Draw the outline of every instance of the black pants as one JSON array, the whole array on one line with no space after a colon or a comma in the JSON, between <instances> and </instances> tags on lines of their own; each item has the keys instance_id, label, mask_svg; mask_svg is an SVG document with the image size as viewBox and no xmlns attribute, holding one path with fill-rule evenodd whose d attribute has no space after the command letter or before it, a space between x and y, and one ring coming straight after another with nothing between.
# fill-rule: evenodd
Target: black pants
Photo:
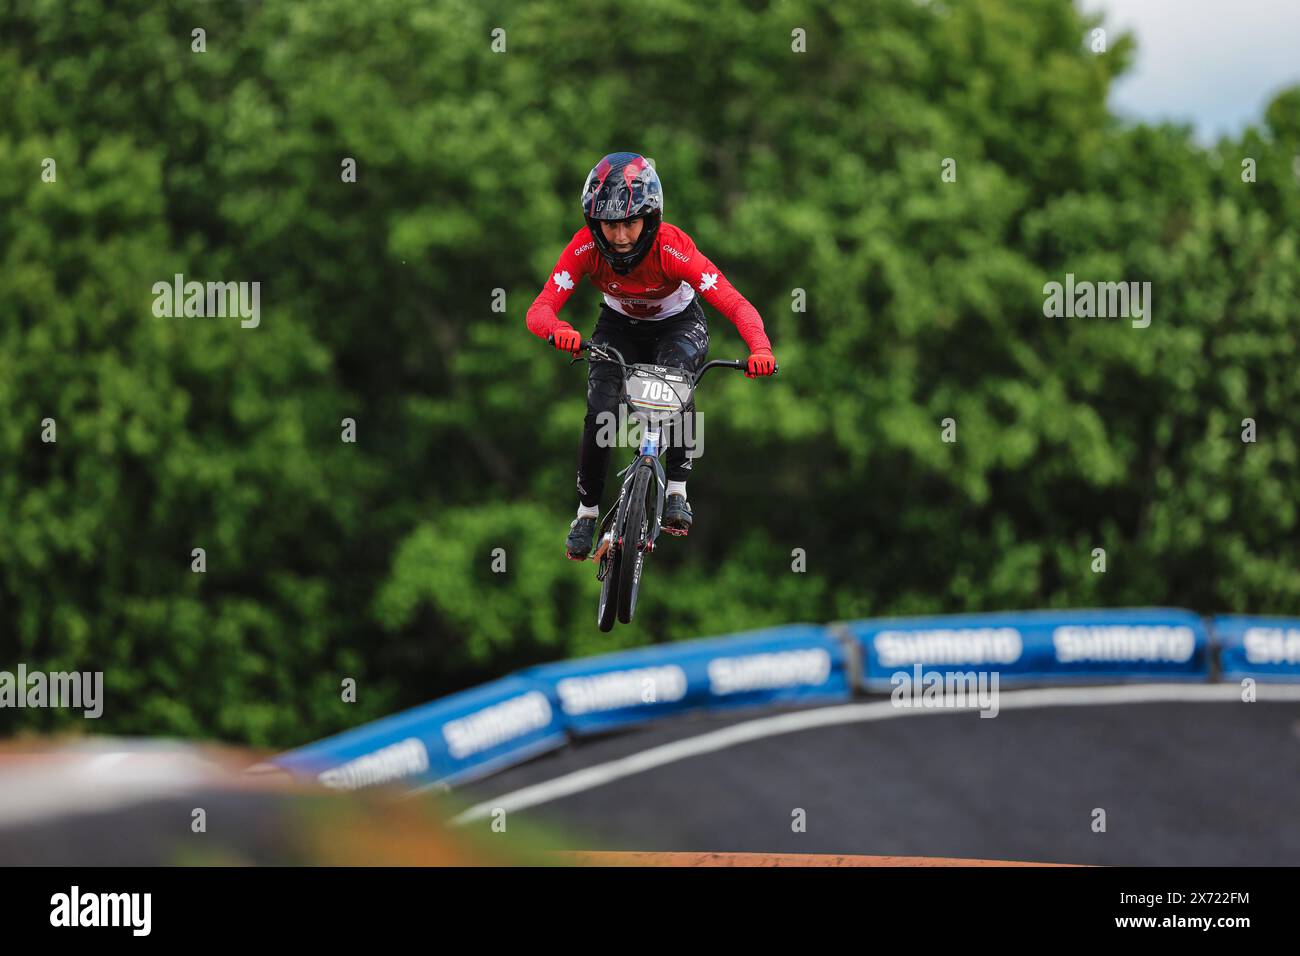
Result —
<instances>
[{"instance_id":1,"label":"black pants","mask_svg":"<svg viewBox=\"0 0 1300 956\"><path fill-rule=\"evenodd\" d=\"M697 297L682 313L664 320L631 320L603 304L591 339L594 343L611 345L621 352L627 364L648 363L697 371L705 363L708 349L707 320ZM605 483L611 448L597 443L602 412L618 416L623 390L622 372L615 363L595 361L589 365L587 404L577 478L577 488L581 504L590 507L599 505ZM672 443L668 445L666 474L670 481L685 481L690 473L692 461L680 439L680 430L667 429L664 435Z\"/></svg>"}]
</instances>

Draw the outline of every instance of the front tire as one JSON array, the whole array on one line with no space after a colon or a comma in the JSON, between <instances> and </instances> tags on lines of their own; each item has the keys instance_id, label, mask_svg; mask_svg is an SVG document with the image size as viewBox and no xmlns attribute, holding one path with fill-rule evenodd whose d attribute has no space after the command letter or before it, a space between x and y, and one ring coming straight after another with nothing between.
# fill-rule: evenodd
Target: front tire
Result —
<instances>
[{"instance_id":1,"label":"front tire","mask_svg":"<svg viewBox=\"0 0 1300 956\"><path fill-rule=\"evenodd\" d=\"M620 558L621 562L618 598L618 619L623 623L630 623L634 615L646 553L644 547L649 539L649 516L646 505L652 469L647 466L639 468L633 480L623 527L624 538Z\"/></svg>"}]
</instances>

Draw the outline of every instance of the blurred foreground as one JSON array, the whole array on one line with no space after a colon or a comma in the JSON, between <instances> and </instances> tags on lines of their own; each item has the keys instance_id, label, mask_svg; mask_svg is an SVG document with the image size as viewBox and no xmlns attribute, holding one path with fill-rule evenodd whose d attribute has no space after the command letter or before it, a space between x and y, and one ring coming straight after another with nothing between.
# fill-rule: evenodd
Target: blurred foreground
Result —
<instances>
[{"instance_id":1,"label":"blurred foreground","mask_svg":"<svg viewBox=\"0 0 1300 956\"><path fill-rule=\"evenodd\" d=\"M486 865L562 863L542 836L511 825L508 833L447 830L433 800L403 799L390 792L344 793L302 783L278 772L257 772L260 756L247 751L155 741L105 738L0 748L0 865L78 866L223 865Z\"/></svg>"}]
</instances>

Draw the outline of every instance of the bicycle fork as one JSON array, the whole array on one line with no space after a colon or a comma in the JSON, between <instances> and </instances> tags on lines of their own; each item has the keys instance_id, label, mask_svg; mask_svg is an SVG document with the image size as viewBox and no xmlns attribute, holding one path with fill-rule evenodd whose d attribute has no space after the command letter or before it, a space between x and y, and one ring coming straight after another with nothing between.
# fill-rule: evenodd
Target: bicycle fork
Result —
<instances>
[{"instance_id":1,"label":"bicycle fork","mask_svg":"<svg viewBox=\"0 0 1300 956\"><path fill-rule=\"evenodd\" d=\"M653 518L644 550L648 553L653 551L659 534L666 493L666 473L660 458L660 431L645 429L637 455L627 467L617 474L623 478L618 501L611 513L613 521L607 520L592 559L599 561L611 547L623 547L626 531L625 527L629 493L634 483L636 467L645 464L651 468L656 490Z\"/></svg>"}]
</instances>

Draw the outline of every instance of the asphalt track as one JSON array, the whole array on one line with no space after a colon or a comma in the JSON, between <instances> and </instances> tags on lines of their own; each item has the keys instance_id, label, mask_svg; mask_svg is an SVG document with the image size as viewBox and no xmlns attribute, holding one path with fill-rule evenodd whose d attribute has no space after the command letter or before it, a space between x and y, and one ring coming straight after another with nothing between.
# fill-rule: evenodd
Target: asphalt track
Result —
<instances>
[{"instance_id":1,"label":"asphalt track","mask_svg":"<svg viewBox=\"0 0 1300 956\"><path fill-rule=\"evenodd\" d=\"M892 712L888 701L785 713L778 721L825 720L824 724L762 736L760 725L772 712L684 717L582 741L456 791L458 800L478 805L461 815L462 826L487 826L484 814L493 806L573 837L575 850L844 854L1113 865L1300 865L1300 687L1259 687L1259 701L1244 704L1235 685L1002 692L997 718L980 718L973 710ZM794 809L806 811L806 832L793 832ZM1105 832L1093 832L1094 808L1105 810ZM1197 698L1136 703L1147 695Z\"/></svg>"}]
</instances>

